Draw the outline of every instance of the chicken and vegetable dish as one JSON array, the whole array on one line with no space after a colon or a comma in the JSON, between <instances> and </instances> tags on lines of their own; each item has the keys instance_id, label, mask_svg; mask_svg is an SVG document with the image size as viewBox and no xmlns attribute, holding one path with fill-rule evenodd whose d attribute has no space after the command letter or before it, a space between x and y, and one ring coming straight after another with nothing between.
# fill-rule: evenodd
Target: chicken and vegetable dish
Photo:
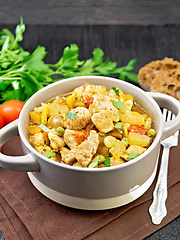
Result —
<instances>
[{"instance_id":1,"label":"chicken and vegetable dish","mask_svg":"<svg viewBox=\"0 0 180 240\"><path fill-rule=\"evenodd\" d=\"M30 144L40 153L52 160L56 161L76 167L97 168L114 166L122 164L135 158L144 153L151 144L156 134L152 119L144 108L134 100L132 96L121 91L121 89L115 87L108 89L104 86L98 85L86 84L76 88L71 92L53 98L46 102L42 102L41 105L29 113L29 124L27 125L28 137Z\"/></svg>"}]
</instances>

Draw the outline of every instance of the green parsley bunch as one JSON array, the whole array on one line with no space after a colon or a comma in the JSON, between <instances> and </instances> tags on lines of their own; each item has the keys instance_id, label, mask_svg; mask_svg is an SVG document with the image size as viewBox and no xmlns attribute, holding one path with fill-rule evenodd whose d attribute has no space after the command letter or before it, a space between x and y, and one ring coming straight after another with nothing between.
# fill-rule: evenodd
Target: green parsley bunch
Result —
<instances>
[{"instance_id":1,"label":"green parsley bunch","mask_svg":"<svg viewBox=\"0 0 180 240\"><path fill-rule=\"evenodd\" d=\"M130 60L126 66L118 68L116 62L112 62L108 59L104 61L104 53L102 49L96 47L93 51L93 58L81 61L79 59L79 49L77 45L73 43L69 46L65 47L63 54L58 62L54 64L48 64L44 62L44 59L47 54L45 47L41 46L37 46L33 53L24 50L19 44L23 39L23 34L26 28L21 17L21 22L16 27L15 32L15 36L7 29L3 29L0 33L0 101L0 105L4 102L9 100L16 99L25 102L36 92L40 89L49 84L66 78L78 76L86 76L90 75L97 76L117 76L118 79L124 80L128 79L137 84L138 83L137 74L130 72L133 70L136 63L136 59Z\"/></svg>"}]
</instances>

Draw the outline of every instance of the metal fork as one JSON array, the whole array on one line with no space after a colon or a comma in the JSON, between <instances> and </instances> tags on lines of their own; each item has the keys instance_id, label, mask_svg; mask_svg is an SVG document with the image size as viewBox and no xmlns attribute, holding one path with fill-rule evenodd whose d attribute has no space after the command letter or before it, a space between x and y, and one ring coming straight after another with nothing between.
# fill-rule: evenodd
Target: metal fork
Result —
<instances>
[{"instance_id":1,"label":"metal fork","mask_svg":"<svg viewBox=\"0 0 180 240\"><path fill-rule=\"evenodd\" d=\"M158 177L156 185L153 194L153 201L149 209L149 212L151 216L152 220L153 223L157 225L161 223L162 219L167 215L167 211L166 207L165 202L167 198L167 180L168 168L169 154L170 148L178 145L178 138L179 132L178 130L175 134L162 141L161 143L163 146L163 150L160 168ZM163 109L163 117L164 121L169 121L175 117L171 112L172 111L167 111L167 109Z\"/></svg>"}]
</instances>

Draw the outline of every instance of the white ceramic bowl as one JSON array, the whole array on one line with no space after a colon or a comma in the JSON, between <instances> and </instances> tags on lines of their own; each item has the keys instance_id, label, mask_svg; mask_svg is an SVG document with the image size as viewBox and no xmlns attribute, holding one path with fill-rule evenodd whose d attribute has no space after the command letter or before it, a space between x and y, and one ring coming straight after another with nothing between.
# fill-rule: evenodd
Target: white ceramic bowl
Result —
<instances>
[{"instance_id":1,"label":"white ceramic bowl","mask_svg":"<svg viewBox=\"0 0 180 240\"><path fill-rule=\"evenodd\" d=\"M64 205L79 209L96 210L114 208L128 203L140 197L150 186L154 179L156 172L160 147L160 141L174 133L180 128L180 103L175 99L169 96L162 94L145 92L139 88L126 82L112 78L88 76L89 77L77 77L64 80L51 84L34 94L26 103L21 112L19 119L6 126L0 130L0 147L9 139L15 136L19 133L21 140L25 156L15 157L7 156L0 153L0 166L7 169L19 171L26 171L31 181L38 190L43 194L54 201ZM106 168L83 168L73 167L53 161L45 157L36 151L28 142L26 126L29 121L29 112L39 105L43 102L57 95L71 90L86 83L103 85L110 89L113 87L118 87L126 93L133 95L134 99L140 103L148 112L153 119L157 135L152 144L147 151L135 159L123 164L117 166ZM168 123L163 123L161 111L159 105L163 108L165 107L169 109L177 115L175 119Z\"/></svg>"}]
</instances>

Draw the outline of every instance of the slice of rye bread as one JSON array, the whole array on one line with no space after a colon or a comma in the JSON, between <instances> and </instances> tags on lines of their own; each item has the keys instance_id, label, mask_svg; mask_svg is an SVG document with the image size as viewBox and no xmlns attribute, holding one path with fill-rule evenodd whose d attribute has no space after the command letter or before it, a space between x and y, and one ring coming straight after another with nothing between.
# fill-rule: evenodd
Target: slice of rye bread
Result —
<instances>
[{"instance_id":1,"label":"slice of rye bread","mask_svg":"<svg viewBox=\"0 0 180 240\"><path fill-rule=\"evenodd\" d=\"M139 85L146 91L161 92L172 96L179 100L180 100L180 62L176 61L171 58L170 58L165 57L163 60L159 60L153 61L149 63L140 69L138 75Z\"/></svg>"}]
</instances>

